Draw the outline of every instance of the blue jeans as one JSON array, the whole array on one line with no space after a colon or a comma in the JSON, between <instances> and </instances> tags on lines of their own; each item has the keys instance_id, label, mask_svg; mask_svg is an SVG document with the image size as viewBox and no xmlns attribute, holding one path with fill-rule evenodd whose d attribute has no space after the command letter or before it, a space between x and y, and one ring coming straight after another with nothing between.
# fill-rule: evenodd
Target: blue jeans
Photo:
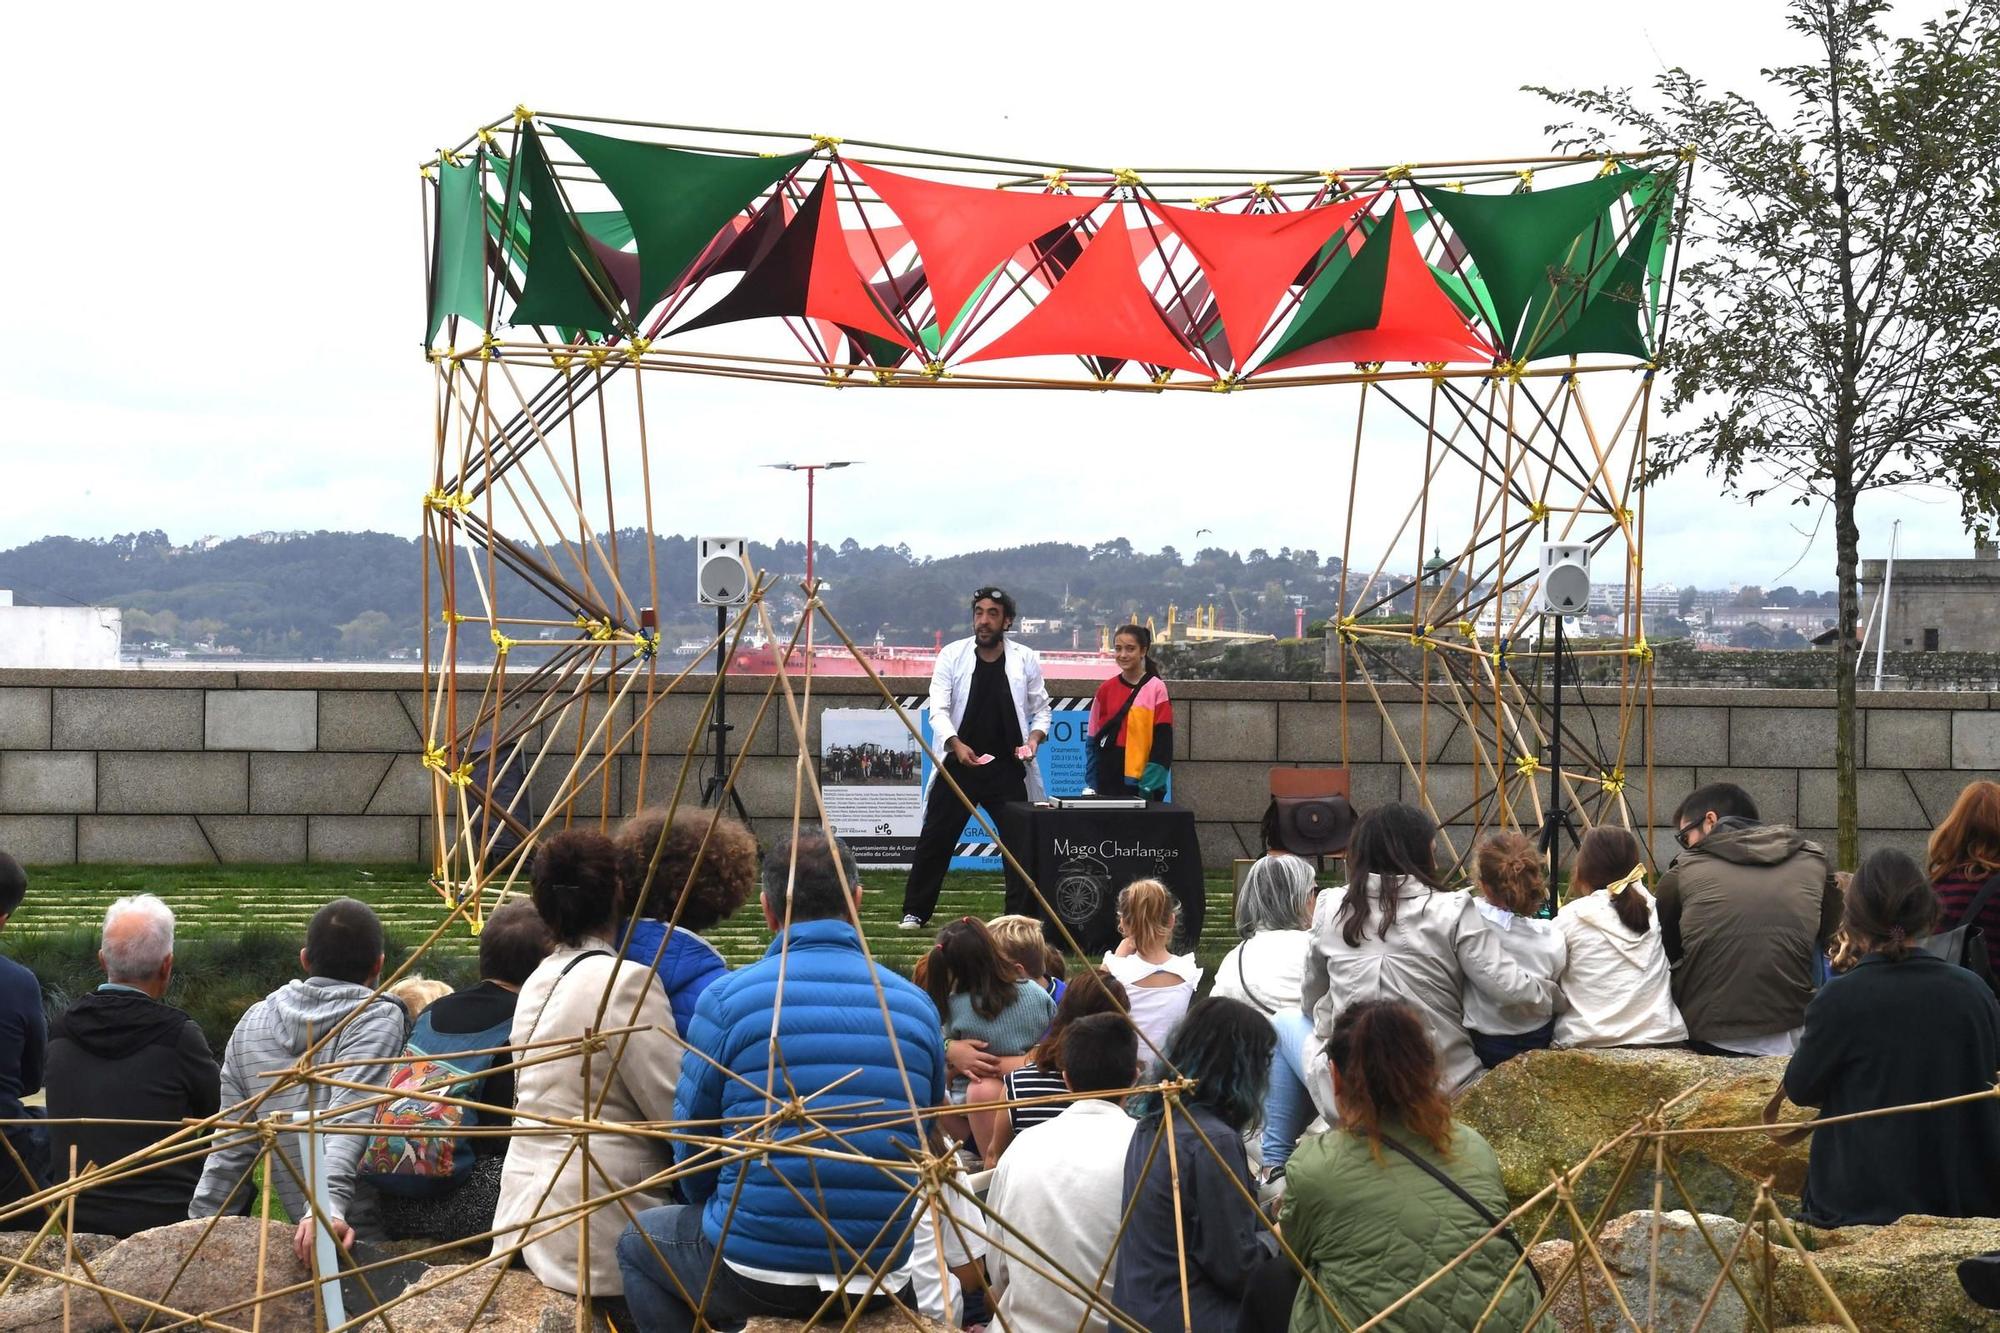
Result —
<instances>
[{"instance_id":1,"label":"blue jeans","mask_svg":"<svg viewBox=\"0 0 2000 1333\"><path fill-rule=\"evenodd\" d=\"M1312 1019L1297 1010L1282 1010L1269 1016L1277 1037L1271 1064L1270 1083L1265 1102L1261 1157L1266 1172L1285 1164L1306 1128L1316 1116L1316 1109L1307 1089L1304 1064L1306 1052L1313 1037Z\"/></svg>"},{"instance_id":2,"label":"blue jeans","mask_svg":"<svg viewBox=\"0 0 2000 1333\"><path fill-rule=\"evenodd\" d=\"M754 1316L803 1320L818 1310L828 1297L816 1284L800 1286L767 1283L745 1278L715 1258L717 1252L704 1236L702 1205L668 1205L643 1211L619 1239L617 1254L627 1304L639 1333L693 1333L697 1323L690 1301L700 1302L703 1316L715 1329L739 1329ZM843 1316L845 1305L836 1297L831 1315L837 1321ZM865 1304L870 1307L887 1304L887 1297L878 1295Z\"/></svg>"}]
</instances>

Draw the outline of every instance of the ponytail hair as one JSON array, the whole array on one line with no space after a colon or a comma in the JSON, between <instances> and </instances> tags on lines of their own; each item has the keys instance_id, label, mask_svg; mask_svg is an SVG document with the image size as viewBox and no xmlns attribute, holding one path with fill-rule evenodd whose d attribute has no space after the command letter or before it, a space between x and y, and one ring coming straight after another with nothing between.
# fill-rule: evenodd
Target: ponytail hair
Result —
<instances>
[{"instance_id":1,"label":"ponytail hair","mask_svg":"<svg viewBox=\"0 0 2000 1333\"><path fill-rule=\"evenodd\" d=\"M1642 847L1629 829L1614 825L1599 825L1589 830L1582 840L1573 868L1573 881L1589 892L1618 885L1617 891L1609 894L1609 900L1621 923L1635 934L1644 935L1651 926L1651 910L1641 885L1643 874L1634 879L1634 873L1643 871L1644 859Z\"/></svg>"},{"instance_id":2,"label":"ponytail hair","mask_svg":"<svg viewBox=\"0 0 2000 1333\"><path fill-rule=\"evenodd\" d=\"M1338 1079L1336 1090L1341 1130L1366 1139L1379 1159L1383 1121L1395 1119L1446 1157L1450 1155L1452 1136L1451 1104L1439 1088L1439 1060L1428 1033L1413 1007L1401 1000L1375 999L1352 1003L1337 1016L1325 1050Z\"/></svg>"},{"instance_id":3,"label":"ponytail hair","mask_svg":"<svg viewBox=\"0 0 2000 1333\"><path fill-rule=\"evenodd\" d=\"M1144 655L1145 671L1158 676L1159 670L1157 663L1150 654L1153 638L1153 631L1136 624L1127 624L1117 628L1112 635L1113 644L1119 636L1130 636L1134 638Z\"/></svg>"},{"instance_id":4,"label":"ponytail hair","mask_svg":"<svg viewBox=\"0 0 2000 1333\"><path fill-rule=\"evenodd\" d=\"M1479 844L1475 856L1475 870L1479 889L1487 901L1518 916L1534 914L1546 899L1546 866L1541 854L1530 840L1518 832L1504 831L1490 836Z\"/></svg>"},{"instance_id":5,"label":"ponytail hair","mask_svg":"<svg viewBox=\"0 0 2000 1333\"><path fill-rule=\"evenodd\" d=\"M1907 958L1936 924L1941 906L1921 866L1906 853L1886 847L1869 855L1847 884L1843 897L1844 918L1842 928L1858 951L1879 953L1894 962Z\"/></svg>"},{"instance_id":6,"label":"ponytail hair","mask_svg":"<svg viewBox=\"0 0 2000 1333\"><path fill-rule=\"evenodd\" d=\"M1117 901L1117 914L1121 931L1131 939L1138 950L1169 948L1176 920L1177 906L1162 881L1148 878L1134 881L1120 891Z\"/></svg>"}]
</instances>

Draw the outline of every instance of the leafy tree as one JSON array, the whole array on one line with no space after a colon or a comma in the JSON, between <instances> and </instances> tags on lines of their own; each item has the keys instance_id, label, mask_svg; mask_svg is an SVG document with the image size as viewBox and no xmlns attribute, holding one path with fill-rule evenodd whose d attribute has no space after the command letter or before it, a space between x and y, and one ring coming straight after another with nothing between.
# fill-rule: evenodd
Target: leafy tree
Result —
<instances>
[{"instance_id":1,"label":"leafy tree","mask_svg":"<svg viewBox=\"0 0 2000 1333\"><path fill-rule=\"evenodd\" d=\"M1830 506L1834 529L1840 629L1836 761L1840 864L1852 867L1858 856L1854 631L1859 617L1857 504L1870 490L1915 484L1952 486L1968 528L1989 533L2000 510L2000 462L1992 447L1991 406L2000 392L2000 8L1986 0L1951 9L1904 38L1884 32L1884 0L1790 0L1788 24L1811 48L1808 59L1766 70L1772 109L1740 93L1718 93L1683 68L1662 73L1644 105L1627 90L1539 91L1585 119L1585 128L1561 127L1572 144L1600 146L1637 135L1656 145L1699 145L1707 184L1688 201L1678 319L1662 358L1671 374L1665 410L1699 412L1695 425L1659 438L1652 477L1696 461L1750 501L1776 494L1801 504Z\"/></svg>"}]
</instances>

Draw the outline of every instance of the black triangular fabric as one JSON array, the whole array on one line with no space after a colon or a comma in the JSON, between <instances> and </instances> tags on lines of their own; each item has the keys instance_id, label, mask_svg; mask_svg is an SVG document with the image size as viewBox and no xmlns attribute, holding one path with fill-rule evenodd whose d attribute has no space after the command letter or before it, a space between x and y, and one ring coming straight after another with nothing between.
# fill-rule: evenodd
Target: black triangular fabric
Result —
<instances>
[{"instance_id":1,"label":"black triangular fabric","mask_svg":"<svg viewBox=\"0 0 2000 1333\"><path fill-rule=\"evenodd\" d=\"M714 306L673 330L673 334L756 318L804 316L821 212L826 202L827 178L823 176L803 205L766 253L746 270L741 281Z\"/></svg>"}]
</instances>

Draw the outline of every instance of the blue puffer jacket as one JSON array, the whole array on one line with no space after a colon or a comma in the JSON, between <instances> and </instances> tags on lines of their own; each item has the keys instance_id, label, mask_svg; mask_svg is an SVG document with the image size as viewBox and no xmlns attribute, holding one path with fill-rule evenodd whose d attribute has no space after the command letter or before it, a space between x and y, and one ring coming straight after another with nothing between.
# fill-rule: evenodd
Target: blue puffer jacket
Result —
<instances>
[{"instance_id":1,"label":"blue puffer jacket","mask_svg":"<svg viewBox=\"0 0 2000 1333\"><path fill-rule=\"evenodd\" d=\"M665 992L674 1017L677 1033L689 1033L699 998L716 979L728 971L727 963L715 947L700 935L676 926L669 937L666 922L644 917L636 922L621 956L653 969Z\"/></svg>"},{"instance_id":2,"label":"blue puffer jacket","mask_svg":"<svg viewBox=\"0 0 2000 1333\"><path fill-rule=\"evenodd\" d=\"M940 1105L947 1089L940 1020L932 1001L913 984L867 962L853 926L838 920L814 920L790 928L778 1044L777 1100L795 1089L815 1112L834 1113L840 1143L821 1135L818 1146L901 1162L919 1141L911 1121L896 1118L909 1110L912 1092L922 1106ZM878 1268L902 1262L908 1246L895 1244L902 1224L884 1225L907 1208L909 1177L869 1166L817 1158L778 1156L751 1164L738 1194L739 1161L683 1178L680 1186L690 1202L705 1202L704 1233L731 1262L793 1274L837 1272L824 1227L799 1202L800 1195L825 1212L845 1243ZM716 1062L690 1053L683 1065L674 1110L679 1121L723 1121L727 1133L768 1114L774 1103L752 1089L768 1089L772 1016L779 990L780 942L775 940L763 960L720 978L703 993L687 1036L688 1045ZM897 1040L892 1048L874 983L878 979ZM781 1125L774 1132L781 1140L809 1130L809 1125ZM697 1145L676 1145L682 1161L704 1151ZM822 1098L810 1095L853 1073ZM721 1226L735 1203L726 1238ZM799 1195L772 1175L780 1172Z\"/></svg>"}]
</instances>

